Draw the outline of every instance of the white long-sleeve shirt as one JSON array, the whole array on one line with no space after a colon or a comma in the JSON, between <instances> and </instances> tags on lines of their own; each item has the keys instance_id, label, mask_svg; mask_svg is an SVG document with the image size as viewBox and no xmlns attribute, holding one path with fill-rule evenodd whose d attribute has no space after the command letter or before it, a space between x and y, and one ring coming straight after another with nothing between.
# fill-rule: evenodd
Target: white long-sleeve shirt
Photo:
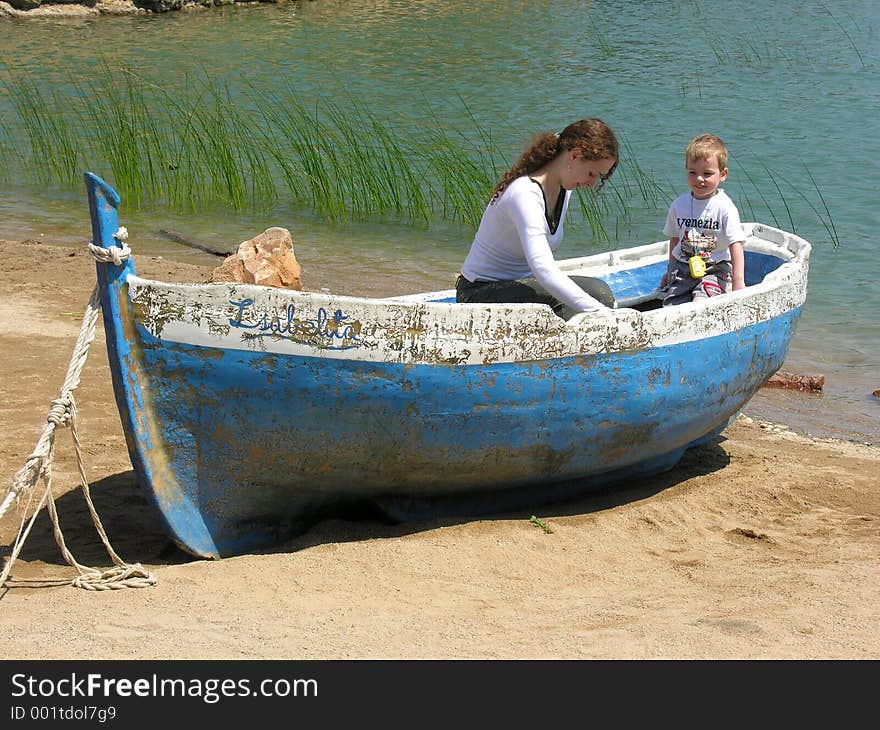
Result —
<instances>
[{"instance_id":1,"label":"white long-sleeve shirt","mask_svg":"<svg viewBox=\"0 0 880 730\"><path fill-rule=\"evenodd\" d=\"M572 190L563 190L564 199L556 231L551 231L546 215L546 205L542 188L537 182L524 175L512 181L499 198L487 206L468 254L461 268L462 276L471 281L501 281L523 279L532 276L551 294L568 306L580 312L603 310L607 308L585 292L560 270L552 253L562 242L564 222Z\"/></svg>"}]
</instances>

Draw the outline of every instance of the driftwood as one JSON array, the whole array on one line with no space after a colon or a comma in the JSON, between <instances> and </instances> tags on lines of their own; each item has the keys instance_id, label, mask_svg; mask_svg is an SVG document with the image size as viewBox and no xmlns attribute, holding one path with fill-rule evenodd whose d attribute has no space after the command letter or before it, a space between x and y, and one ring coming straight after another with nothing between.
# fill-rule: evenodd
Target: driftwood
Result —
<instances>
[{"instance_id":1,"label":"driftwood","mask_svg":"<svg viewBox=\"0 0 880 730\"><path fill-rule=\"evenodd\" d=\"M764 387L770 387L790 389L806 392L820 392L824 389L825 375L809 375L792 373L784 371L779 371L764 383Z\"/></svg>"},{"instance_id":2,"label":"driftwood","mask_svg":"<svg viewBox=\"0 0 880 730\"><path fill-rule=\"evenodd\" d=\"M210 254L220 257L225 257L229 255L229 251L221 251L196 241L181 234L167 229L160 229L158 233L168 239L203 251Z\"/></svg>"}]
</instances>

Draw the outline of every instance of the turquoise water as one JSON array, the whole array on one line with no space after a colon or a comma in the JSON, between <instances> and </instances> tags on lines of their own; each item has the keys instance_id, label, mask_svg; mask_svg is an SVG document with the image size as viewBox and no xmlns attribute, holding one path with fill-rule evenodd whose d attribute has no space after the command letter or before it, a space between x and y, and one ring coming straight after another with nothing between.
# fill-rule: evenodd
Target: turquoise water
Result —
<instances>
[{"instance_id":1,"label":"turquoise water","mask_svg":"<svg viewBox=\"0 0 880 730\"><path fill-rule=\"evenodd\" d=\"M166 88L184 88L193 75L224 81L234 98L251 84L269 88L295 88L301 96L332 100L354 95L400 131L431 124L453 133L480 125L512 159L535 131L559 128L581 116L602 116L626 143L620 171L609 187L626 200L628 212L607 223L613 242L596 240L585 225L568 230L561 255L568 256L662 239L667 200L684 186L682 151L690 137L706 130L720 134L731 148L730 177L724 187L740 207L742 217L794 230L813 244L808 301L785 369L827 377L824 395L763 390L747 407L750 416L775 420L815 435L880 441L880 373L880 285L874 253L880 220L877 201L880 76L880 5L871 0L842 3L660 2L494 2L470 6L454 2L316 2L145 17L0 22L0 60L6 80L28 78L60 93L70 93L72 80L89 77L104 58ZM256 213L214 209L187 215L164 209L126 210L124 200L121 220L130 229L134 250L212 264L217 261L158 234L161 228L228 250L272 224L291 229L306 288L326 287L361 294L388 294L451 286L473 230L440 217L426 229L393 220L326 224L309 211L282 203ZM5 165L0 170L0 238L34 238L80 246L89 234L82 189L42 188L8 150L26 147L9 97L0 90ZM647 201L634 190L637 169L656 182L657 199ZM92 171L113 179L96 159Z\"/></svg>"}]
</instances>

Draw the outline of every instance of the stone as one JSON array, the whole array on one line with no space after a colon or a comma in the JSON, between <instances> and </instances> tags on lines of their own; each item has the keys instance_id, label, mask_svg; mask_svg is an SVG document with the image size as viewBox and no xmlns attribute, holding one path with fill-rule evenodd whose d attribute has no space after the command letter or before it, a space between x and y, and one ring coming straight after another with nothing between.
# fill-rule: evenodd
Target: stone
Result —
<instances>
[{"instance_id":1,"label":"stone","mask_svg":"<svg viewBox=\"0 0 880 730\"><path fill-rule=\"evenodd\" d=\"M17 10L27 11L39 7L41 4L41 0L8 0L8 4L13 8Z\"/></svg>"},{"instance_id":2,"label":"stone","mask_svg":"<svg viewBox=\"0 0 880 730\"><path fill-rule=\"evenodd\" d=\"M134 4L139 8L158 13L163 13L176 10L180 10L185 4L185 0L134 0Z\"/></svg>"},{"instance_id":3,"label":"stone","mask_svg":"<svg viewBox=\"0 0 880 730\"><path fill-rule=\"evenodd\" d=\"M818 392L823 390L825 380L824 375L811 375L797 374L783 371L779 371L764 383L764 387L770 387L783 388L802 391Z\"/></svg>"},{"instance_id":4,"label":"stone","mask_svg":"<svg viewBox=\"0 0 880 730\"><path fill-rule=\"evenodd\" d=\"M301 268L294 255L291 233L286 229L279 227L271 227L252 239L245 241L240 244L236 253L227 257L221 265L213 270L209 282L237 282L302 291Z\"/></svg>"}]
</instances>

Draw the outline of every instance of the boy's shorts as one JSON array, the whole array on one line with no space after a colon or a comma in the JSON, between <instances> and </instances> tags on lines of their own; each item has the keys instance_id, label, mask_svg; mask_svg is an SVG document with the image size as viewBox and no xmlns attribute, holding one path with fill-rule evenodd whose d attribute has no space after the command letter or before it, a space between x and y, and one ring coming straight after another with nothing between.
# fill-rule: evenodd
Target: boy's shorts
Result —
<instances>
[{"instance_id":1,"label":"boy's shorts","mask_svg":"<svg viewBox=\"0 0 880 730\"><path fill-rule=\"evenodd\" d=\"M706 273L702 278L695 279L691 277L688 263L675 259L669 266L667 273L667 284L664 290L663 306L669 306L676 305L729 292L732 286L732 263L726 260L707 264Z\"/></svg>"}]
</instances>

